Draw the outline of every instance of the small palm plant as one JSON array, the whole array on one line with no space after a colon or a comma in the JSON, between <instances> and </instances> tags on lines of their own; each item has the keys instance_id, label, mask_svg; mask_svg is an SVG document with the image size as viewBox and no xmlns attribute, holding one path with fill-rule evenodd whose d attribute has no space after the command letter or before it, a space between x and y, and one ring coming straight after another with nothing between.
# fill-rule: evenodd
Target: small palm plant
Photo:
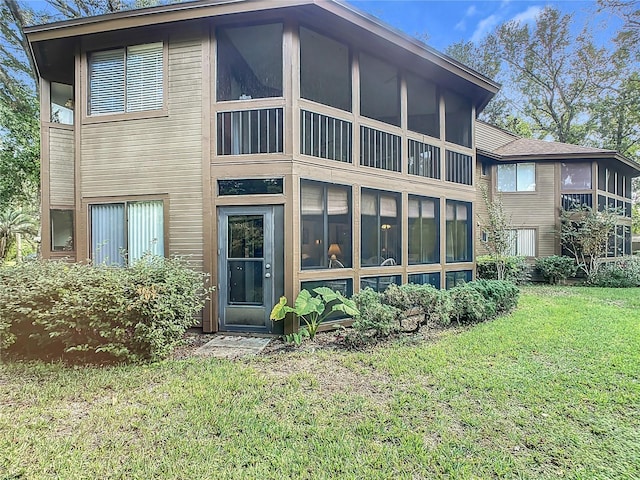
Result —
<instances>
[{"instance_id":1,"label":"small palm plant","mask_svg":"<svg viewBox=\"0 0 640 480\"><path fill-rule=\"evenodd\" d=\"M287 313L293 313L305 323L310 339L314 338L321 323L327 319L330 314L338 311L352 317L359 315L359 311L353 301L348 299L338 292L334 291L327 287L317 287L313 291L317 296L313 296L306 288L301 291L296 299L293 307L288 306L286 297L282 296L277 304L273 308L270 316L271 320L276 321L284 319Z\"/></svg>"},{"instance_id":2,"label":"small palm plant","mask_svg":"<svg viewBox=\"0 0 640 480\"><path fill-rule=\"evenodd\" d=\"M0 211L0 262L4 260L10 246L15 240L18 235L23 235L27 237L33 235L37 234L37 221L30 215L19 208L8 207Z\"/></svg>"}]
</instances>

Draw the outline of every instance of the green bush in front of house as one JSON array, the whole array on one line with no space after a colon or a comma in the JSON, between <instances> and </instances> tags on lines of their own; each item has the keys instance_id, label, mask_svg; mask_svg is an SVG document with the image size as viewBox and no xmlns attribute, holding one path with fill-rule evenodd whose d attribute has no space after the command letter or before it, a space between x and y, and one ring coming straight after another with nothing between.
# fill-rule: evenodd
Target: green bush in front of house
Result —
<instances>
[{"instance_id":1,"label":"green bush in front of house","mask_svg":"<svg viewBox=\"0 0 640 480\"><path fill-rule=\"evenodd\" d=\"M509 281L517 285L522 285L530 280L529 266L526 262L525 257L519 256L508 256L503 258L505 265L505 280ZM496 280L498 277L497 273L496 260L491 256L486 255L477 257L477 275L479 279Z\"/></svg>"},{"instance_id":2,"label":"green bush in front of house","mask_svg":"<svg viewBox=\"0 0 640 480\"><path fill-rule=\"evenodd\" d=\"M640 257L636 256L625 256L602 264L595 275L590 279L589 284L593 286L602 287L623 288L636 287L640 287Z\"/></svg>"},{"instance_id":3,"label":"green bush in front of house","mask_svg":"<svg viewBox=\"0 0 640 480\"><path fill-rule=\"evenodd\" d=\"M185 260L174 258L169 259L148 255L128 268L83 264L70 264L52 261L30 262L0 269L0 347L10 355L19 358L63 359L67 361L95 363L156 361L169 355L182 338L185 331L196 324L208 292L206 276L191 269Z\"/></svg>"},{"instance_id":4,"label":"green bush in front of house","mask_svg":"<svg viewBox=\"0 0 640 480\"><path fill-rule=\"evenodd\" d=\"M417 331L420 327L432 325L447 326L454 320L459 324L485 321L500 315L508 313L518 306L519 288L510 281L486 280L479 280L461 285L448 290L439 290L429 285L391 285L382 293L378 293L368 288L352 297L360 312L355 318L351 329L346 334L347 343L358 346L400 332L410 333ZM410 316L417 319L413 329L406 329L404 322Z\"/></svg>"},{"instance_id":5,"label":"green bush in front of house","mask_svg":"<svg viewBox=\"0 0 640 480\"><path fill-rule=\"evenodd\" d=\"M576 275L578 267L577 266L574 257L553 255L536 259L535 266L540 272L547 283L556 284Z\"/></svg>"}]
</instances>

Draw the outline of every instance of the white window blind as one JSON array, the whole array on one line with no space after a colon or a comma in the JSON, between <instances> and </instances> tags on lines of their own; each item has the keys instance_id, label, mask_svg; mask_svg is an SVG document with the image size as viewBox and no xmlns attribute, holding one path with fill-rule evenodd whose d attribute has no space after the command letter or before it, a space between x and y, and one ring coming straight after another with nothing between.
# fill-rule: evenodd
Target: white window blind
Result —
<instances>
[{"instance_id":1,"label":"white window blind","mask_svg":"<svg viewBox=\"0 0 640 480\"><path fill-rule=\"evenodd\" d=\"M160 42L127 47L126 78L126 88L127 112L161 109L163 105L163 44Z\"/></svg>"},{"instance_id":2,"label":"white window blind","mask_svg":"<svg viewBox=\"0 0 640 480\"><path fill-rule=\"evenodd\" d=\"M91 53L89 60L89 114L94 115L152 110L162 109L163 105L164 93L163 70L163 42L158 42L117 49Z\"/></svg>"},{"instance_id":3,"label":"white window blind","mask_svg":"<svg viewBox=\"0 0 640 480\"><path fill-rule=\"evenodd\" d=\"M143 254L148 252L160 256L164 255L164 247L163 234L164 230L163 201L146 201L128 203L128 256L130 264L141 258Z\"/></svg>"},{"instance_id":4,"label":"white window blind","mask_svg":"<svg viewBox=\"0 0 640 480\"><path fill-rule=\"evenodd\" d=\"M316 185L303 184L301 193L302 199L301 205L302 215L321 215L324 211L323 187Z\"/></svg>"},{"instance_id":5,"label":"white window blind","mask_svg":"<svg viewBox=\"0 0 640 480\"><path fill-rule=\"evenodd\" d=\"M517 230L509 230L510 244L509 255L527 256L532 257L536 256L535 241L535 229L517 229Z\"/></svg>"},{"instance_id":6,"label":"white window blind","mask_svg":"<svg viewBox=\"0 0 640 480\"><path fill-rule=\"evenodd\" d=\"M112 50L92 53L90 58L89 79L89 114L94 115L124 112L124 88L125 84L124 71L124 49Z\"/></svg>"}]
</instances>

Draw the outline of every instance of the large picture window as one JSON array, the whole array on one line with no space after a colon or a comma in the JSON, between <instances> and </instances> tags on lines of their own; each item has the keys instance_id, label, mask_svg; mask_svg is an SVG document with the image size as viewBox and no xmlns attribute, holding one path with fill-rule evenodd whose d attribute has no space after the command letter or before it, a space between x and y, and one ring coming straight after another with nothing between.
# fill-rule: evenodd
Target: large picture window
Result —
<instances>
[{"instance_id":1,"label":"large picture window","mask_svg":"<svg viewBox=\"0 0 640 480\"><path fill-rule=\"evenodd\" d=\"M391 266L401 263L401 227L400 194L363 190L361 201L361 266Z\"/></svg>"},{"instance_id":2,"label":"large picture window","mask_svg":"<svg viewBox=\"0 0 640 480\"><path fill-rule=\"evenodd\" d=\"M409 201L408 224L409 230L408 253L409 255L408 264L416 264L439 263L439 200L432 198L416 197L410 196Z\"/></svg>"},{"instance_id":3,"label":"large picture window","mask_svg":"<svg viewBox=\"0 0 640 480\"><path fill-rule=\"evenodd\" d=\"M301 213L302 217L301 248L301 262L302 268L346 268L352 266L351 196L351 188L307 181L301 181Z\"/></svg>"},{"instance_id":4,"label":"large picture window","mask_svg":"<svg viewBox=\"0 0 640 480\"><path fill-rule=\"evenodd\" d=\"M164 95L163 42L152 43L111 50L94 52L89 55L89 115L95 115L157 110L163 108Z\"/></svg>"},{"instance_id":5,"label":"large picture window","mask_svg":"<svg viewBox=\"0 0 640 480\"><path fill-rule=\"evenodd\" d=\"M535 170L535 163L516 163L514 164L501 164L497 166L497 189L501 192L512 192L535 191L536 187Z\"/></svg>"},{"instance_id":6,"label":"large picture window","mask_svg":"<svg viewBox=\"0 0 640 480\"><path fill-rule=\"evenodd\" d=\"M394 67L374 57L362 53L359 58L360 76L360 112L363 116L393 125L400 126L400 84L398 70Z\"/></svg>"},{"instance_id":7,"label":"large picture window","mask_svg":"<svg viewBox=\"0 0 640 480\"><path fill-rule=\"evenodd\" d=\"M216 33L217 43L217 100L221 101L276 97L282 97L283 73L282 40L283 31L282 24L269 24L244 27L226 28L219 28Z\"/></svg>"},{"instance_id":8,"label":"large picture window","mask_svg":"<svg viewBox=\"0 0 640 480\"><path fill-rule=\"evenodd\" d=\"M472 228L472 208L470 203L450 200L447 200L446 205L446 261L450 263L459 262L467 262L472 261L473 255Z\"/></svg>"},{"instance_id":9,"label":"large picture window","mask_svg":"<svg viewBox=\"0 0 640 480\"><path fill-rule=\"evenodd\" d=\"M301 97L310 100L347 111L351 111L352 107L351 92L351 69L349 48L345 45L301 26L300 31L300 81Z\"/></svg>"},{"instance_id":10,"label":"large picture window","mask_svg":"<svg viewBox=\"0 0 640 480\"><path fill-rule=\"evenodd\" d=\"M90 206L91 224L91 258L95 264L102 264L119 265L132 264L147 252L158 255L164 255L164 207L162 201L134 201L104 204L94 204Z\"/></svg>"}]
</instances>

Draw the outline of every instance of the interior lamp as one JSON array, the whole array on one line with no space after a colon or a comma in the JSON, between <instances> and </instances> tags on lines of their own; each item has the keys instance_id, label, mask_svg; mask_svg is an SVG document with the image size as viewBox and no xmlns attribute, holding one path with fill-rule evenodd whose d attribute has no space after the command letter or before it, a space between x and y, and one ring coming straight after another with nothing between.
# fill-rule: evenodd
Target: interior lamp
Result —
<instances>
[{"instance_id":1,"label":"interior lamp","mask_svg":"<svg viewBox=\"0 0 640 480\"><path fill-rule=\"evenodd\" d=\"M329 256L331 260L336 260L337 256L341 256L342 254L341 250L338 244L336 243L332 243L329 247L328 252L328 256Z\"/></svg>"}]
</instances>

